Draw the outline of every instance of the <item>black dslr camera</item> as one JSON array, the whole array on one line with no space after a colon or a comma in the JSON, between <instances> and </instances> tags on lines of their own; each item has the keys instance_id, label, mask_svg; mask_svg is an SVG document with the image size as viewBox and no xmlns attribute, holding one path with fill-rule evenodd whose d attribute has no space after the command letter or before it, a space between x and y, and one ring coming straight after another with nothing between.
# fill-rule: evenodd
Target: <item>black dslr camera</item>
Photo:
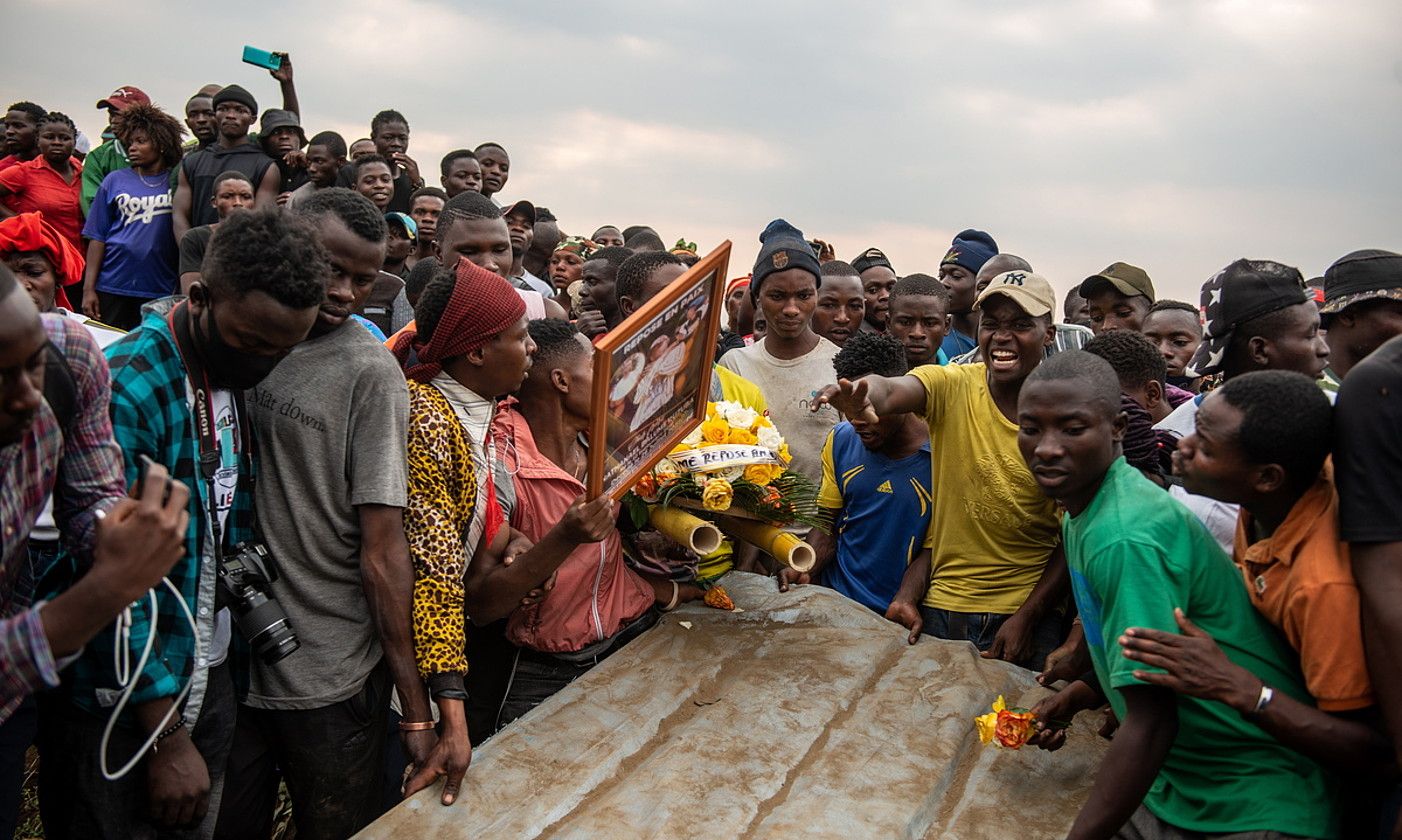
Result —
<instances>
[{"instance_id":1,"label":"black dslr camera","mask_svg":"<svg viewBox=\"0 0 1402 840\"><path fill-rule=\"evenodd\" d=\"M249 643L268 665L275 664L300 647L300 643L283 610L270 592L269 585L277 576L273 560L262 543L239 543L229 555L224 556L218 569L219 583L229 601L236 622Z\"/></svg>"}]
</instances>

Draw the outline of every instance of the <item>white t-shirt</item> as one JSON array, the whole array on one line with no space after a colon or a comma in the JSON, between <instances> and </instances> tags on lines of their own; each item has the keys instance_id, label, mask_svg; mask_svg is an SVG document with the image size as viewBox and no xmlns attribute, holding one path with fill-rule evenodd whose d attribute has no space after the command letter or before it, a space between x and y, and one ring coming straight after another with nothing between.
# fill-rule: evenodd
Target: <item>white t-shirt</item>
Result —
<instances>
[{"instance_id":1,"label":"white t-shirt","mask_svg":"<svg viewBox=\"0 0 1402 840\"><path fill-rule=\"evenodd\" d=\"M1199 401L1196 397L1183 402L1166 417L1154 425L1153 429L1169 431L1176 439L1182 439L1195 431L1195 419L1199 406Z\"/></svg>"},{"instance_id":2,"label":"white t-shirt","mask_svg":"<svg viewBox=\"0 0 1402 840\"><path fill-rule=\"evenodd\" d=\"M241 454L242 441L240 437L235 408L231 393L227 390L215 389L209 393L214 413L214 430L220 453L220 463L214 475L214 483L216 490L216 510L221 531L226 533L228 513L232 505L239 478L239 458Z\"/></svg>"},{"instance_id":3,"label":"white t-shirt","mask_svg":"<svg viewBox=\"0 0 1402 840\"><path fill-rule=\"evenodd\" d=\"M780 359L767 352L764 340L745 348L732 349L721 358L720 365L754 383L764 396L776 428L788 443L793 460L790 468L819 484L823 476L821 454L828 433L841 419L836 409L827 404L815 413L810 410L813 400L824 386L835 383L837 379L832 360L840 349L834 343L820 337L814 349L795 359Z\"/></svg>"},{"instance_id":4,"label":"white t-shirt","mask_svg":"<svg viewBox=\"0 0 1402 840\"><path fill-rule=\"evenodd\" d=\"M1169 494L1190 510L1206 527L1228 556L1232 555L1239 507L1209 497L1193 494L1176 485L1170 485ZM1154 425L1154 429L1168 431L1179 439L1195 432L1195 419L1200 403L1198 397L1184 402L1160 422Z\"/></svg>"},{"instance_id":5,"label":"white t-shirt","mask_svg":"<svg viewBox=\"0 0 1402 840\"><path fill-rule=\"evenodd\" d=\"M239 479L239 459L243 445L231 391L211 388L210 397L214 414L215 435L220 448L220 465L216 470L213 482L215 487L216 510L222 535L227 532L227 521ZM216 612L213 637L209 645L209 667L216 667L226 659L232 632L231 616L227 607ZM213 540L213 529L209 528L208 537Z\"/></svg>"}]
</instances>

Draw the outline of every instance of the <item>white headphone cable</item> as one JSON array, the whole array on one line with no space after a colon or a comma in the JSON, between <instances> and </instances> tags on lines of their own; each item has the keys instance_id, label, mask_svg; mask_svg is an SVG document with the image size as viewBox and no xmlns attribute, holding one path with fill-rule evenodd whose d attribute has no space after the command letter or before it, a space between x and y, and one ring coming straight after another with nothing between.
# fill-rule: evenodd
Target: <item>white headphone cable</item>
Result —
<instances>
[{"instance_id":1,"label":"white headphone cable","mask_svg":"<svg viewBox=\"0 0 1402 840\"><path fill-rule=\"evenodd\" d=\"M108 748L111 735L135 688L148 661L154 645L158 605L154 588L147 593L149 608L149 629L142 653L133 671L130 661L131 608L127 607L117 619L115 633L114 667L119 685L123 687L122 693L105 728L101 739L99 756L101 773L109 781L116 781L129 774L156 742L160 734L180 712L181 706L189 694L194 682L193 670L185 686L176 697L170 709L130 760L115 772L108 770ZM195 651L200 647L199 631L192 612L184 597L168 578L163 578L162 583L175 597L190 627Z\"/></svg>"}]
</instances>

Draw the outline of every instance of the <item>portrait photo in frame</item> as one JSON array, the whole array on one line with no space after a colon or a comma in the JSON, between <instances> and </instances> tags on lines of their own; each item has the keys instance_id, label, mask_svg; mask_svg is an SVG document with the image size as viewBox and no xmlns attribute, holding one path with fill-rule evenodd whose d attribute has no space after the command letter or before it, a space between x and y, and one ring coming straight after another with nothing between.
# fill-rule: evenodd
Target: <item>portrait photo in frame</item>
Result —
<instances>
[{"instance_id":1,"label":"portrait photo in frame","mask_svg":"<svg viewBox=\"0 0 1402 840\"><path fill-rule=\"evenodd\" d=\"M606 494L617 500L706 417L731 244L726 240L610 332L595 345L587 489L591 499Z\"/></svg>"}]
</instances>

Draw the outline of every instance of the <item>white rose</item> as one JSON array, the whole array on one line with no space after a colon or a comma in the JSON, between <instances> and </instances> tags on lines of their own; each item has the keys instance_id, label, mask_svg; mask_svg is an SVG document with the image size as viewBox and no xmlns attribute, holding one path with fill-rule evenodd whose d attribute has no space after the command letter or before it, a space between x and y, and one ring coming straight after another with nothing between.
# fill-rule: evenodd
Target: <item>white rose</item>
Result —
<instances>
[{"instance_id":1,"label":"white rose","mask_svg":"<svg viewBox=\"0 0 1402 840\"><path fill-rule=\"evenodd\" d=\"M756 421L760 415L747 407L731 403L728 411L722 415L732 427L748 430Z\"/></svg>"},{"instance_id":2,"label":"white rose","mask_svg":"<svg viewBox=\"0 0 1402 840\"><path fill-rule=\"evenodd\" d=\"M741 466L728 467L710 471L705 474L709 477L718 477L733 482L740 480L743 476L745 467Z\"/></svg>"},{"instance_id":3,"label":"white rose","mask_svg":"<svg viewBox=\"0 0 1402 840\"><path fill-rule=\"evenodd\" d=\"M760 428L757 433L757 437L759 445L765 448L777 451L784 441L782 436L778 432L772 425L765 425Z\"/></svg>"},{"instance_id":4,"label":"white rose","mask_svg":"<svg viewBox=\"0 0 1402 840\"><path fill-rule=\"evenodd\" d=\"M702 425L698 424L686 437L684 437L682 443L688 446L699 446L703 439Z\"/></svg>"}]
</instances>

